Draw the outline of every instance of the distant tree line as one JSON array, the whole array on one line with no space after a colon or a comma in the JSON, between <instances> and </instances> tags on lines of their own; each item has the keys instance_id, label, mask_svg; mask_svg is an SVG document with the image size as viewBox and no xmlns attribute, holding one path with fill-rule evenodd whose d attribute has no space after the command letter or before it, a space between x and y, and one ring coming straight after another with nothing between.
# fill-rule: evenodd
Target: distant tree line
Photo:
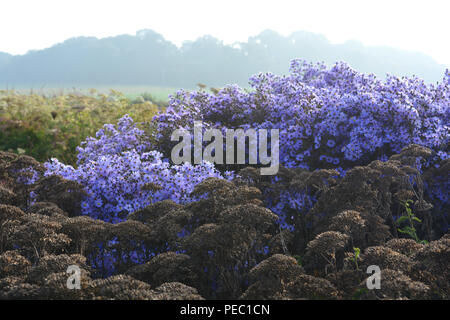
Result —
<instances>
[{"instance_id":1,"label":"distant tree line","mask_svg":"<svg viewBox=\"0 0 450 320\"><path fill-rule=\"evenodd\" d=\"M425 54L386 47L367 47L356 41L349 41L343 44L332 44L324 36L302 31L295 32L286 37L268 29L244 42L227 45L212 36L204 36L194 41L185 41L180 48L164 39L163 36L151 30L142 30L133 35L123 35L99 39L92 37L83 37L73 38L44 50L30 51L24 55L11 55L0 52L0 85L32 85L36 86L53 85L154 85L193 88L198 82L213 86L220 86L230 83L234 83L245 86L250 75L260 72L273 72L277 74L288 73L289 61L294 58L301 58L311 61L323 61L330 65L337 61L345 61L360 72L374 73L381 77L389 73L401 76L414 74L429 82L442 80L445 68Z\"/></svg>"}]
</instances>

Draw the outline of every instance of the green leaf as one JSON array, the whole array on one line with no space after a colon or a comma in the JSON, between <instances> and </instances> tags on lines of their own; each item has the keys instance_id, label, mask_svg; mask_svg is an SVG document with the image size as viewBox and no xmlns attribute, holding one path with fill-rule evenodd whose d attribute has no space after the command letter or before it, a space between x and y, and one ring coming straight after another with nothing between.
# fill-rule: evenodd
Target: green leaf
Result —
<instances>
[{"instance_id":1,"label":"green leaf","mask_svg":"<svg viewBox=\"0 0 450 320\"><path fill-rule=\"evenodd\" d=\"M403 222L407 221L410 219L406 216L401 216L401 217L397 219L397 223L400 224Z\"/></svg>"},{"instance_id":2,"label":"green leaf","mask_svg":"<svg viewBox=\"0 0 450 320\"><path fill-rule=\"evenodd\" d=\"M358 248L354 247L353 250L354 248L355 260L357 260L359 258L360 254L360 248Z\"/></svg>"}]
</instances>

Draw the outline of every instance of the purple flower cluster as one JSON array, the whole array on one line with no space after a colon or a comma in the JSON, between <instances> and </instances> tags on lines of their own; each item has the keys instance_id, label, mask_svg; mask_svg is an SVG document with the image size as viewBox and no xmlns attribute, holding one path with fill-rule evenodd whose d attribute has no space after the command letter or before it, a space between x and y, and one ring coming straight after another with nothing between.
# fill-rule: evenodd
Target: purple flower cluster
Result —
<instances>
[{"instance_id":1,"label":"purple flower cluster","mask_svg":"<svg viewBox=\"0 0 450 320\"><path fill-rule=\"evenodd\" d=\"M144 131L138 128L131 117L129 115L125 115L118 121L117 125L109 124L105 124L96 134L96 138L88 137L77 149L77 164L79 165L91 161L96 161L100 156L117 155L125 151L136 150L139 154L151 150L150 142Z\"/></svg>"},{"instance_id":2,"label":"purple flower cluster","mask_svg":"<svg viewBox=\"0 0 450 320\"><path fill-rule=\"evenodd\" d=\"M82 202L82 213L92 217L115 223L123 220L128 214L157 201L171 199L178 203L185 203L191 201L190 194L193 190L194 186L208 177L224 177L215 169L213 164L205 162L200 165L194 166L190 164L172 165L162 158L162 153L155 151L147 151L149 147L148 139L142 130L138 130L130 117L124 116L119 122L117 126L107 125L97 133L97 139L88 138L79 151L77 168L61 163L55 158L45 164L47 170L45 175L57 174L66 179L76 181L83 185L88 193L88 197Z\"/></svg>"},{"instance_id":3,"label":"purple flower cluster","mask_svg":"<svg viewBox=\"0 0 450 320\"><path fill-rule=\"evenodd\" d=\"M201 120L207 125L217 128L274 128L280 130L280 162L287 167L300 167L309 169L326 168L337 168L345 170L355 165L375 159L383 159L411 143L427 146L448 156L450 125L450 74L447 70L443 81L435 85L428 85L418 78L400 78L388 75L385 81L379 80L375 76L362 74L357 72L344 63L338 63L328 70L324 64L310 64L300 60L294 60L291 65L291 73L286 76L278 76L270 73L254 75L250 80L251 90L245 90L235 86L226 87L215 94L204 91L191 92L181 91L171 98L168 109L155 117L158 127L157 135L160 151L168 155L173 144L168 143L168 138L173 130L179 128L192 128L194 120Z\"/></svg>"}]
</instances>

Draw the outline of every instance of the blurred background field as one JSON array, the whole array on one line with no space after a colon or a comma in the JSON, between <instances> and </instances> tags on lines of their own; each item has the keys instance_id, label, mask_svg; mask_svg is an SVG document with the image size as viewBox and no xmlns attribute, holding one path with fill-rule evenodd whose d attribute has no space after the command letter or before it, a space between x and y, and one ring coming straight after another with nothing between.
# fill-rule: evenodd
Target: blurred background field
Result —
<instances>
[{"instance_id":1,"label":"blurred background field","mask_svg":"<svg viewBox=\"0 0 450 320\"><path fill-rule=\"evenodd\" d=\"M57 84L53 84L40 87L27 85L12 86L4 85L0 86L0 90L5 91L14 92L22 94L36 94L48 96L69 94L73 93L90 94L92 88L95 88L96 93L105 94L109 94L111 89L111 88L121 93L126 97L130 99L135 99L140 96L151 97L152 101L157 102L167 102L169 95L177 91L179 88L163 86L133 85L126 84L122 85L106 86L97 85L93 86L86 85L76 86L66 86ZM184 88L187 90L191 90L194 88Z\"/></svg>"},{"instance_id":2,"label":"blurred background field","mask_svg":"<svg viewBox=\"0 0 450 320\"><path fill-rule=\"evenodd\" d=\"M123 88L125 93L107 88L91 89L86 88L32 89L19 88L15 90L0 90L0 150L33 156L40 161L46 161L54 156L69 164L76 164L76 147L89 136L93 136L104 124L114 123L125 114L129 114L144 130L150 130L150 123L153 116L160 110L164 108L172 89L168 88L148 87L133 87Z\"/></svg>"}]
</instances>

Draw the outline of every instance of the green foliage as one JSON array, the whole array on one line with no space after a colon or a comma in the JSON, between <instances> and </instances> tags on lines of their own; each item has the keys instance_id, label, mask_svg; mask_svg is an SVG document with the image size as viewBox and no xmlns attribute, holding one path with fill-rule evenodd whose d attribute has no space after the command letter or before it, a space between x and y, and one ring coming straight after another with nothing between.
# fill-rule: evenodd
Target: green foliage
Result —
<instances>
[{"instance_id":1,"label":"green foliage","mask_svg":"<svg viewBox=\"0 0 450 320\"><path fill-rule=\"evenodd\" d=\"M57 158L66 164L76 164L76 149L88 136L92 136L106 123L116 123L123 115L128 114L145 128L150 128L149 123L160 107L150 101L144 100L132 103L132 101L119 92L111 90L109 94L98 93L92 89L89 94L72 93L47 96L32 93L26 94L3 90L0 94L0 151L6 151L29 155L43 162L53 157Z\"/></svg>"},{"instance_id":2,"label":"green foliage","mask_svg":"<svg viewBox=\"0 0 450 320\"><path fill-rule=\"evenodd\" d=\"M361 300L362 295L363 295L368 292L368 289L366 288L358 288L354 293L352 297L352 300Z\"/></svg>"},{"instance_id":3,"label":"green foliage","mask_svg":"<svg viewBox=\"0 0 450 320\"><path fill-rule=\"evenodd\" d=\"M414 226L414 222L419 223L423 222L412 212L412 209L410 208L410 204L414 201L410 200L408 200L402 205L404 205L406 213L407 214L402 216L396 221L399 226L403 224L405 224L401 229L400 226L397 230L401 233L409 235L414 240L419 243L427 243L427 241L425 240L421 240L419 239L417 234L416 229Z\"/></svg>"},{"instance_id":4,"label":"green foliage","mask_svg":"<svg viewBox=\"0 0 450 320\"><path fill-rule=\"evenodd\" d=\"M355 247L353 248L354 252L354 260L356 268L356 270L359 270L358 261L360 254L360 248Z\"/></svg>"},{"instance_id":5,"label":"green foliage","mask_svg":"<svg viewBox=\"0 0 450 320\"><path fill-rule=\"evenodd\" d=\"M296 260L298 264L298 265L302 266L303 262L303 260L302 256L298 255L293 255L293 258L296 259Z\"/></svg>"}]
</instances>

